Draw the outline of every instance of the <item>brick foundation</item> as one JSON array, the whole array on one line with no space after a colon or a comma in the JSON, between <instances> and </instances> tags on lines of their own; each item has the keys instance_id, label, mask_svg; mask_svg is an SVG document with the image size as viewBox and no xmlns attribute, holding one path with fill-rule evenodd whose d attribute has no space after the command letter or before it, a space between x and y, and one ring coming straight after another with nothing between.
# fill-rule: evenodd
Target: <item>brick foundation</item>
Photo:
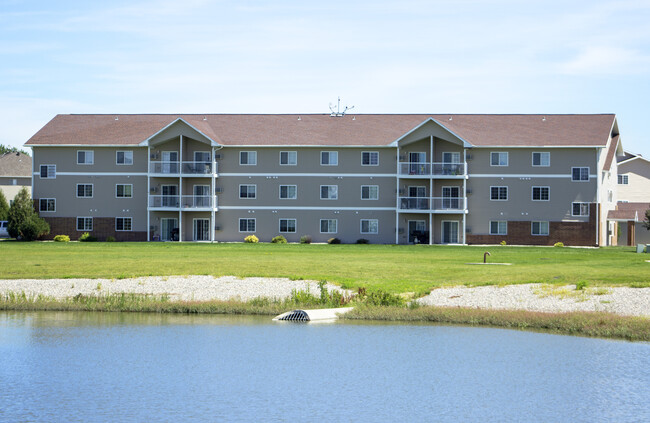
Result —
<instances>
[{"instance_id":1,"label":"brick foundation","mask_svg":"<svg viewBox=\"0 0 650 423\"><path fill-rule=\"evenodd\" d=\"M93 217L93 231L88 231L92 236L96 237L100 241L105 241L107 237L112 236L117 241L146 241L147 237L146 232L140 231L115 231L115 217ZM41 217L49 223L51 229L49 234L42 239L53 239L55 235L68 235L71 240L76 240L85 232L76 230L76 217Z\"/></svg>"},{"instance_id":2,"label":"brick foundation","mask_svg":"<svg viewBox=\"0 0 650 423\"><path fill-rule=\"evenodd\" d=\"M590 214L588 222L549 222L549 236L539 236L531 235L531 221L508 221L508 235L483 235L467 234L467 244L497 244L505 240L508 245L552 245L559 241L566 245L579 246L596 246L597 243L596 238L597 218L596 203L590 205Z\"/></svg>"}]
</instances>

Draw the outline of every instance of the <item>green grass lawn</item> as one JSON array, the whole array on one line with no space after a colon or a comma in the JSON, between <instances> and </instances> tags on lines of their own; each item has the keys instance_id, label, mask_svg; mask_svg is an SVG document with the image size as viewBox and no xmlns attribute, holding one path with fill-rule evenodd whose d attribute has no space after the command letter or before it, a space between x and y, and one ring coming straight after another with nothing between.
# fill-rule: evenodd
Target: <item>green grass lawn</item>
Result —
<instances>
[{"instance_id":1,"label":"green grass lawn","mask_svg":"<svg viewBox=\"0 0 650 423\"><path fill-rule=\"evenodd\" d=\"M439 285L465 284L469 285L531 283L567 284L585 280L589 285L615 285L650 286L650 255L634 253L631 247L588 249L542 247L516 247L350 245L249 244L141 243L67 243L2 241L0 245L0 278L119 278L154 275L232 275L240 277L282 277L331 281L348 288L363 286L369 289L382 289L393 293L406 292L424 293ZM512 266L473 266L464 263L482 262L484 250L492 254L487 261L512 263Z\"/></svg>"}]
</instances>

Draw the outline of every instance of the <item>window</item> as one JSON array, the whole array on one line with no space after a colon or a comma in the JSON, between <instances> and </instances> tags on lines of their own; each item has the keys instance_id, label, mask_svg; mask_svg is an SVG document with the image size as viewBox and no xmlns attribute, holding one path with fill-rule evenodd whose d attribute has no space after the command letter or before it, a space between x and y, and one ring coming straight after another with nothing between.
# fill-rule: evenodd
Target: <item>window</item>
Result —
<instances>
[{"instance_id":1,"label":"window","mask_svg":"<svg viewBox=\"0 0 650 423\"><path fill-rule=\"evenodd\" d=\"M324 199L335 200L338 198L338 186L336 185L321 185L320 188L320 199Z\"/></svg>"},{"instance_id":2,"label":"window","mask_svg":"<svg viewBox=\"0 0 650 423\"><path fill-rule=\"evenodd\" d=\"M618 184L621 185L628 185L629 181L629 179L628 175L618 175Z\"/></svg>"},{"instance_id":3,"label":"window","mask_svg":"<svg viewBox=\"0 0 650 423\"><path fill-rule=\"evenodd\" d=\"M117 217L115 223L116 221L116 225L115 227L116 231L131 231L132 229L132 218L130 217Z\"/></svg>"},{"instance_id":4,"label":"window","mask_svg":"<svg viewBox=\"0 0 650 423\"><path fill-rule=\"evenodd\" d=\"M240 218L239 221L239 232L255 232L256 230L256 219L254 218Z\"/></svg>"},{"instance_id":5,"label":"window","mask_svg":"<svg viewBox=\"0 0 650 423\"><path fill-rule=\"evenodd\" d=\"M490 235L507 235L507 221L490 221Z\"/></svg>"},{"instance_id":6,"label":"window","mask_svg":"<svg viewBox=\"0 0 650 423\"><path fill-rule=\"evenodd\" d=\"M572 167L572 181L588 181L589 179L589 167Z\"/></svg>"},{"instance_id":7,"label":"window","mask_svg":"<svg viewBox=\"0 0 650 423\"><path fill-rule=\"evenodd\" d=\"M116 164L119 165L132 165L133 163L133 151L117 151L116 154Z\"/></svg>"},{"instance_id":8,"label":"window","mask_svg":"<svg viewBox=\"0 0 650 423\"><path fill-rule=\"evenodd\" d=\"M443 163L460 164L460 152L443 152L442 157L442 159Z\"/></svg>"},{"instance_id":9,"label":"window","mask_svg":"<svg viewBox=\"0 0 650 423\"><path fill-rule=\"evenodd\" d=\"M56 165L41 165L40 168L40 178L43 179L51 179L56 178Z\"/></svg>"},{"instance_id":10,"label":"window","mask_svg":"<svg viewBox=\"0 0 650 423\"><path fill-rule=\"evenodd\" d=\"M76 185L77 197L80 198L92 198L93 196L93 184L78 184Z\"/></svg>"},{"instance_id":11,"label":"window","mask_svg":"<svg viewBox=\"0 0 650 423\"><path fill-rule=\"evenodd\" d=\"M504 201L508 200L508 187L506 186L491 186L490 189L490 199L493 201Z\"/></svg>"},{"instance_id":12,"label":"window","mask_svg":"<svg viewBox=\"0 0 650 423\"><path fill-rule=\"evenodd\" d=\"M239 194L239 198L244 199L248 198L249 199L255 199L256 197L256 185L240 185L239 188L240 193Z\"/></svg>"},{"instance_id":13,"label":"window","mask_svg":"<svg viewBox=\"0 0 650 423\"><path fill-rule=\"evenodd\" d=\"M491 163L490 161L491 166L508 166L508 152L491 152Z\"/></svg>"},{"instance_id":14,"label":"window","mask_svg":"<svg viewBox=\"0 0 650 423\"><path fill-rule=\"evenodd\" d=\"M321 154L321 165L333 166L337 166L338 164L338 152L336 151L322 151Z\"/></svg>"},{"instance_id":15,"label":"window","mask_svg":"<svg viewBox=\"0 0 650 423\"><path fill-rule=\"evenodd\" d=\"M545 236L549 235L549 222L547 221L535 221L531 222L531 234L534 235Z\"/></svg>"},{"instance_id":16,"label":"window","mask_svg":"<svg viewBox=\"0 0 650 423\"><path fill-rule=\"evenodd\" d=\"M56 199L52 198L43 198L39 199L39 211L42 212L55 212L56 210Z\"/></svg>"},{"instance_id":17,"label":"window","mask_svg":"<svg viewBox=\"0 0 650 423\"><path fill-rule=\"evenodd\" d=\"M363 185L365 186L361 186L361 199L364 200L378 200L378 192L379 188L378 185Z\"/></svg>"},{"instance_id":18,"label":"window","mask_svg":"<svg viewBox=\"0 0 650 423\"><path fill-rule=\"evenodd\" d=\"M91 217L77 217L77 231L92 231L93 229L93 218Z\"/></svg>"},{"instance_id":19,"label":"window","mask_svg":"<svg viewBox=\"0 0 650 423\"><path fill-rule=\"evenodd\" d=\"M579 202L573 202L572 205L572 216L589 216L589 203Z\"/></svg>"},{"instance_id":20,"label":"window","mask_svg":"<svg viewBox=\"0 0 650 423\"><path fill-rule=\"evenodd\" d=\"M279 222L279 232L282 233L295 233L296 231L296 219L280 219Z\"/></svg>"},{"instance_id":21,"label":"window","mask_svg":"<svg viewBox=\"0 0 650 423\"><path fill-rule=\"evenodd\" d=\"M361 219L360 223L361 227L361 233L364 234L377 234L378 232L378 219Z\"/></svg>"},{"instance_id":22,"label":"window","mask_svg":"<svg viewBox=\"0 0 650 423\"><path fill-rule=\"evenodd\" d=\"M280 185L280 194L279 192L280 199L296 199L297 197L297 186L295 185Z\"/></svg>"},{"instance_id":23,"label":"window","mask_svg":"<svg viewBox=\"0 0 650 423\"><path fill-rule=\"evenodd\" d=\"M550 152L533 152L532 155L532 166L539 167L549 167L550 165Z\"/></svg>"},{"instance_id":24,"label":"window","mask_svg":"<svg viewBox=\"0 0 650 423\"><path fill-rule=\"evenodd\" d=\"M297 152L295 151L281 151L280 154L280 165L297 165Z\"/></svg>"},{"instance_id":25,"label":"window","mask_svg":"<svg viewBox=\"0 0 650 423\"><path fill-rule=\"evenodd\" d=\"M375 151L371 151L369 152L362 152L362 163L360 163L364 166L377 166L379 161L379 153Z\"/></svg>"},{"instance_id":26,"label":"window","mask_svg":"<svg viewBox=\"0 0 650 423\"><path fill-rule=\"evenodd\" d=\"M88 165L92 165L94 162L94 153L91 149L90 151L77 151L77 164Z\"/></svg>"},{"instance_id":27,"label":"window","mask_svg":"<svg viewBox=\"0 0 650 423\"><path fill-rule=\"evenodd\" d=\"M337 233L337 228L338 220L336 219L321 219L320 222L320 233Z\"/></svg>"},{"instance_id":28,"label":"window","mask_svg":"<svg viewBox=\"0 0 650 423\"><path fill-rule=\"evenodd\" d=\"M613 192L612 190L608 190L607 193L608 202L613 202Z\"/></svg>"},{"instance_id":29,"label":"window","mask_svg":"<svg viewBox=\"0 0 650 423\"><path fill-rule=\"evenodd\" d=\"M240 154L240 165L256 165L257 163L257 152L255 151L241 151Z\"/></svg>"},{"instance_id":30,"label":"window","mask_svg":"<svg viewBox=\"0 0 650 423\"><path fill-rule=\"evenodd\" d=\"M132 194L133 186L132 184L116 184L116 198L132 198Z\"/></svg>"},{"instance_id":31,"label":"window","mask_svg":"<svg viewBox=\"0 0 650 423\"><path fill-rule=\"evenodd\" d=\"M532 187L532 200L535 201L549 201L550 199L550 188L548 187Z\"/></svg>"}]
</instances>

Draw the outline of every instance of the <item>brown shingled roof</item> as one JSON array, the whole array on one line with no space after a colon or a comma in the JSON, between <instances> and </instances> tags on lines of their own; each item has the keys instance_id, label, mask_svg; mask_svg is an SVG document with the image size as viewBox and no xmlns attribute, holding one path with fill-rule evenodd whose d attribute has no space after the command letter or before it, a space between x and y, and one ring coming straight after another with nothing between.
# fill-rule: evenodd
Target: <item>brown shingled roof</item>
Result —
<instances>
[{"instance_id":1,"label":"brown shingled roof","mask_svg":"<svg viewBox=\"0 0 650 423\"><path fill-rule=\"evenodd\" d=\"M619 138L618 134L617 136L613 137L610 143L606 158L604 163L603 170L608 171L610 170L613 160L614 157L618 148Z\"/></svg>"},{"instance_id":2,"label":"brown shingled roof","mask_svg":"<svg viewBox=\"0 0 650 423\"><path fill-rule=\"evenodd\" d=\"M24 154L15 152L11 152L0 155L0 176L8 176L31 177L32 171L32 158Z\"/></svg>"},{"instance_id":3,"label":"brown shingled roof","mask_svg":"<svg viewBox=\"0 0 650 423\"><path fill-rule=\"evenodd\" d=\"M254 114L232 115L228 114L206 115L57 115L28 141L25 145L133 145L138 144L180 118L218 143L225 145L342 145L377 146L388 145L429 119L434 119L449 130L474 146L605 146L615 118L614 114L584 115L430 115L423 114L403 115L388 114L348 115L341 117L332 117L328 115L258 115Z\"/></svg>"}]
</instances>

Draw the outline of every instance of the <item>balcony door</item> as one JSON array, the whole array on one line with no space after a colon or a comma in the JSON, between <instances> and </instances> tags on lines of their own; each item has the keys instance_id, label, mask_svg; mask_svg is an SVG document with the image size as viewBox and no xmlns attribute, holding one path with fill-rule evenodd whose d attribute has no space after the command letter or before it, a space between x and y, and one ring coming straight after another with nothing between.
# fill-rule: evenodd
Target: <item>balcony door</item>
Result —
<instances>
[{"instance_id":1,"label":"balcony door","mask_svg":"<svg viewBox=\"0 0 650 423\"><path fill-rule=\"evenodd\" d=\"M162 151L162 173L171 174L178 173L178 151Z\"/></svg>"},{"instance_id":2,"label":"balcony door","mask_svg":"<svg viewBox=\"0 0 650 423\"><path fill-rule=\"evenodd\" d=\"M460 208L459 207L460 187L448 186L442 188L442 209L452 209L456 210Z\"/></svg>"},{"instance_id":3,"label":"balcony door","mask_svg":"<svg viewBox=\"0 0 650 423\"><path fill-rule=\"evenodd\" d=\"M210 207L210 185L193 185L193 207Z\"/></svg>"},{"instance_id":4,"label":"balcony door","mask_svg":"<svg viewBox=\"0 0 650 423\"><path fill-rule=\"evenodd\" d=\"M442 244L457 244L459 241L459 221L442 221Z\"/></svg>"},{"instance_id":5,"label":"balcony door","mask_svg":"<svg viewBox=\"0 0 650 423\"><path fill-rule=\"evenodd\" d=\"M162 207L179 207L178 189L178 185L161 185L162 203Z\"/></svg>"},{"instance_id":6,"label":"balcony door","mask_svg":"<svg viewBox=\"0 0 650 423\"><path fill-rule=\"evenodd\" d=\"M426 186L408 186L408 209L421 209L421 210L429 208L429 200L426 194Z\"/></svg>"},{"instance_id":7,"label":"balcony door","mask_svg":"<svg viewBox=\"0 0 650 423\"><path fill-rule=\"evenodd\" d=\"M429 234L426 228L426 220L408 220L408 237L409 243L428 243Z\"/></svg>"},{"instance_id":8,"label":"balcony door","mask_svg":"<svg viewBox=\"0 0 650 423\"><path fill-rule=\"evenodd\" d=\"M204 219L198 218L193 220L193 229L194 241L210 241L209 229L210 231L210 219Z\"/></svg>"},{"instance_id":9,"label":"balcony door","mask_svg":"<svg viewBox=\"0 0 650 423\"><path fill-rule=\"evenodd\" d=\"M161 241L178 241L177 236L178 232L178 219L174 218L161 218Z\"/></svg>"},{"instance_id":10,"label":"balcony door","mask_svg":"<svg viewBox=\"0 0 650 423\"><path fill-rule=\"evenodd\" d=\"M422 175L427 174L426 169L426 153L422 152L409 152L409 174L414 175Z\"/></svg>"}]
</instances>

